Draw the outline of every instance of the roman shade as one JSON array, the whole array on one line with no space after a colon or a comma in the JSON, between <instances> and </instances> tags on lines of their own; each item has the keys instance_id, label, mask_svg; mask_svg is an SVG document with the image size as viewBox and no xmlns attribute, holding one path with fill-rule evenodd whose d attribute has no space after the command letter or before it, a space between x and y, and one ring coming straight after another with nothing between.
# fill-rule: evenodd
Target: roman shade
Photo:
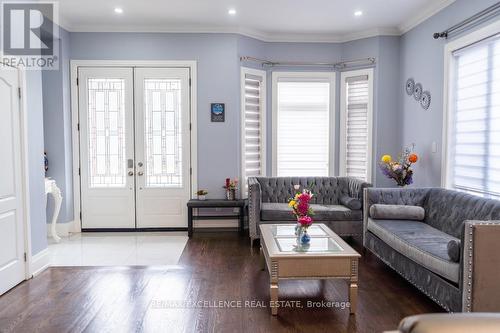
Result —
<instances>
[{"instance_id":1,"label":"roman shade","mask_svg":"<svg viewBox=\"0 0 500 333\"><path fill-rule=\"evenodd\" d=\"M453 75L450 87L451 91L451 151L450 156L451 186L459 190L475 193L485 196L500 196L500 34L489 38L453 52Z\"/></svg>"},{"instance_id":2,"label":"roman shade","mask_svg":"<svg viewBox=\"0 0 500 333\"><path fill-rule=\"evenodd\" d=\"M277 136L276 169L277 176L329 176L329 166L330 117L330 82L320 79L300 78L283 78L278 81L277 102L277 122L276 126Z\"/></svg>"},{"instance_id":3,"label":"roman shade","mask_svg":"<svg viewBox=\"0 0 500 333\"><path fill-rule=\"evenodd\" d=\"M346 112L345 118L345 148L345 176L358 178L364 180L368 180L369 166L368 162L369 158L369 123L368 119L369 113L369 83L367 74L362 76L346 77L346 104L345 108Z\"/></svg>"},{"instance_id":4,"label":"roman shade","mask_svg":"<svg viewBox=\"0 0 500 333\"><path fill-rule=\"evenodd\" d=\"M246 69L242 69L242 111L243 115L242 126L243 137L242 138L242 174L244 182L244 189L246 193L246 185L248 177L265 175L265 130L264 126L265 116L265 72Z\"/></svg>"}]
</instances>

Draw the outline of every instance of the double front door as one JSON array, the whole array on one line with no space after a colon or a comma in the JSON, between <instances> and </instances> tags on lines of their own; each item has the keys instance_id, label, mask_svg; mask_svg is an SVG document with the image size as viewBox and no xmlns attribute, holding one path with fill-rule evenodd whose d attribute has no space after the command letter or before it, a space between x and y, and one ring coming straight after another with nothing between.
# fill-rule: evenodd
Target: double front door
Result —
<instances>
[{"instance_id":1,"label":"double front door","mask_svg":"<svg viewBox=\"0 0 500 333\"><path fill-rule=\"evenodd\" d=\"M78 71L79 105L80 165L82 229L115 228L162 228L186 226L186 203L189 199L191 186L190 167L190 101L189 68L184 68L80 67Z\"/></svg>"}]
</instances>

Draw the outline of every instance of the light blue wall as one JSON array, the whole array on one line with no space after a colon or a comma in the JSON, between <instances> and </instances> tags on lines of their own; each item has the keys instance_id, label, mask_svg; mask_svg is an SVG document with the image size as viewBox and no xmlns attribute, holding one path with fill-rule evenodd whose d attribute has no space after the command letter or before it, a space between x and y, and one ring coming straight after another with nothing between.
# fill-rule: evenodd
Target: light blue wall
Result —
<instances>
[{"instance_id":1,"label":"light blue wall","mask_svg":"<svg viewBox=\"0 0 500 333\"><path fill-rule=\"evenodd\" d=\"M469 17L483 9L497 2L493 0L472 1L468 0L459 0L425 21L402 36L400 43L400 76L399 87L395 92L400 98L400 109L403 117L399 123L402 130L403 143L416 143L416 150L420 156L420 160L415 166L415 186L440 186L441 173L443 110L444 51L444 47L447 41L443 39L435 40L432 36L434 32L440 32ZM412 97L406 95L404 88L405 80L410 77L414 78L416 82L421 82L425 90L429 90L432 96L431 107L425 112ZM432 142L436 142L438 146L438 152L434 154L430 152Z\"/></svg>"},{"instance_id":2,"label":"light blue wall","mask_svg":"<svg viewBox=\"0 0 500 333\"><path fill-rule=\"evenodd\" d=\"M26 95L28 140L27 145L28 149L29 179L29 196L32 251L32 255L36 254L47 247L45 205L45 192L43 163L44 141L43 114L42 77L42 71L26 70Z\"/></svg>"},{"instance_id":3,"label":"light blue wall","mask_svg":"<svg viewBox=\"0 0 500 333\"><path fill-rule=\"evenodd\" d=\"M227 177L239 177L239 156L239 96L240 92L239 71L239 60L237 56L238 36L230 34L183 34L141 33L71 33L70 39L71 59L86 60L90 59L151 60L196 60L198 64L197 70L198 80L197 85L198 93L197 97L198 123L198 187L209 189L209 197L223 197L222 182ZM226 104L226 119L224 123L210 123L209 107L212 102L222 102Z\"/></svg>"},{"instance_id":4,"label":"light blue wall","mask_svg":"<svg viewBox=\"0 0 500 333\"><path fill-rule=\"evenodd\" d=\"M198 186L209 190L209 197L223 197L221 183L225 177L240 177L240 118L239 114L240 102L240 56L250 56L274 60L294 61L332 62L363 57L379 57L379 45L383 39L378 37L343 44L335 43L269 43L238 35L226 34L174 34L152 33L66 33L62 32L63 53L65 45L69 45L70 58L76 60L197 60L198 67ZM66 132L70 127L69 111L64 93L69 90L68 73L61 72L57 74L49 73L45 76L46 86L57 86L60 91L47 90L45 94L48 100L46 104L46 145L51 161L50 175L60 182L67 191L71 190L70 173L71 162L70 158L71 132ZM268 73L268 129L268 174L271 174L272 149L271 76L272 71L301 70L305 71L329 69L294 68L265 68ZM211 123L209 116L209 103L218 101L226 103L226 123ZM72 202L65 197L66 205L66 218L60 222L71 221ZM336 118L336 131L339 131L339 98L337 97ZM245 63L242 65L257 68L262 68L256 63ZM338 97L340 90L338 74L336 93ZM69 68L64 55L62 68ZM338 139L334 155L338 156ZM338 172L338 157L334 169ZM50 157L57 152L58 157ZM396 53L398 48L392 48Z\"/></svg>"},{"instance_id":5,"label":"light blue wall","mask_svg":"<svg viewBox=\"0 0 500 333\"><path fill-rule=\"evenodd\" d=\"M436 41L432 37L433 32L442 30L486 7L496 1L473 2L464 0L458 0L453 4L402 36L385 36L368 38L344 43L268 43L244 36L229 34L106 33L62 33L62 73L44 75L46 105L46 148L52 161L50 175L60 182L66 192L65 220L70 222L72 215L72 200L68 200L71 190L71 138L69 104L69 68L68 59L121 60L197 60L198 67L198 187L209 189L210 197L222 197L221 181L227 177L237 177L240 173L240 65L262 69L260 65L248 62L240 64L239 56L250 56L272 60L330 62L368 57L375 57L377 62L374 68L374 183L378 186L393 186L392 182L381 175L376 162L382 154L389 153L395 156L404 145L414 142L421 159L416 165L415 182L418 186L440 185L440 146L442 133L443 40ZM418 104L404 94L404 83L410 75L432 92L432 104L430 111L423 111ZM269 175L271 171L272 150L271 79L272 71L299 70L319 70L308 68L264 68L267 72L268 99L267 158ZM226 123L211 123L209 117L209 106L211 102L226 102ZM340 75L337 75L336 94L337 98L335 131L339 130L339 109ZM438 154L430 154L430 143L436 141L439 147ZM339 161L337 157L334 169L338 172ZM338 139L334 155L338 157ZM54 84L60 91L52 91ZM57 156L51 156L51 151L57 152Z\"/></svg>"},{"instance_id":6,"label":"light blue wall","mask_svg":"<svg viewBox=\"0 0 500 333\"><path fill-rule=\"evenodd\" d=\"M376 69L376 77L378 77L375 83L374 101L376 106L376 112L374 116L375 127L374 132L375 137L373 142L374 146L373 165L375 177L375 185L379 187L391 187L395 186L394 181L388 179L382 174L378 165L381 156L388 153L394 154L401 149L404 142L402 139L401 122L402 118L399 106L400 95L398 94L399 80L399 54L400 50L399 37L390 36L378 37L379 47L378 65Z\"/></svg>"},{"instance_id":7,"label":"light blue wall","mask_svg":"<svg viewBox=\"0 0 500 333\"><path fill-rule=\"evenodd\" d=\"M59 29L59 34L60 38L59 43L59 70L43 71L42 77L44 90L43 88L44 128L47 128L44 140L45 149L49 162L49 169L45 175L54 179L61 190L64 199L61 208L58 220L59 224L74 220L73 211L72 160L71 121L69 71L69 33L63 29ZM50 222L53 212L53 199L49 197L47 213L47 222Z\"/></svg>"},{"instance_id":8,"label":"light blue wall","mask_svg":"<svg viewBox=\"0 0 500 333\"><path fill-rule=\"evenodd\" d=\"M357 59L367 57L375 57L377 63L374 69L373 123L373 140L372 173L375 178L371 180L375 186L382 187L393 187L394 183L382 175L378 166L379 157L384 154L399 150L401 146L401 134L399 128L400 114L399 109L398 96L395 92L398 86L399 74L399 36L381 36L377 37L358 40L345 43L342 52L342 59L346 60L351 59Z\"/></svg>"}]
</instances>

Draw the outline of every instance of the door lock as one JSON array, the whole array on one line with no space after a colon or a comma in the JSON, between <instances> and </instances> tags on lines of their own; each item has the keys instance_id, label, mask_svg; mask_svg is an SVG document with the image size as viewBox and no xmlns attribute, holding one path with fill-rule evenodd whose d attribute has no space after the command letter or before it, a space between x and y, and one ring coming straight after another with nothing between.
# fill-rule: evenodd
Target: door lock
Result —
<instances>
[{"instance_id":1,"label":"door lock","mask_svg":"<svg viewBox=\"0 0 500 333\"><path fill-rule=\"evenodd\" d=\"M142 162L138 162L138 166L141 167L143 166L143 163Z\"/></svg>"}]
</instances>

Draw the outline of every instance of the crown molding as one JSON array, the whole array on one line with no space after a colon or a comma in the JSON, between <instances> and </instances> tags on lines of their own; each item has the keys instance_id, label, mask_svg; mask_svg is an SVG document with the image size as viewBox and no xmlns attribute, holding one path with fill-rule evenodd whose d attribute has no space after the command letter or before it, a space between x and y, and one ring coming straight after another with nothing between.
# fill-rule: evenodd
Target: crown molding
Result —
<instances>
[{"instance_id":1,"label":"crown molding","mask_svg":"<svg viewBox=\"0 0 500 333\"><path fill-rule=\"evenodd\" d=\"M70 32L111 32L134 33L148 33L209 34L236 34L256 39L265 42L287 42L310 43L342 43L367 38L379 36L398 36L403 34L410 30L456 1L457 0L436 0L432 2L433 3L417 13L398 27L390 27L370 29L349 33L310 33L292 32L288 33L272 32L264 32L256 29L236 27L210 26L194 26L186 25L166 26L118 27L115 25L74 25L61 16L59 25L66 30Z\"/></svg>"},{"instance_id":2,"label":"crown molding","mask_svg":"<svg viewBox=\"0 0 500 333\"><path fill-rule=\"evenodd\" d=\"M435 0L428 6L424 8L408 19L402 24L398 27L401 35L409 31L437 13L442 10L456 1L457 0Z\"/></svg>"},{"instance_id":3,"label":"crown molding","mask_svg":"<svg viewBox=\"0 0 500 333\"><path fill-rule=\"evenodd\" d=\"M147 26L138 28L129 27L103 26L74 26L61 22L60 26L70 32L110 32L133 33L168 33L191 34L236 34L256 39L265 42L290 42L313 43L341 43L366 38L378 36L395 36L400 35L400 31L396 28L383 28L371 29L353 33L341 34L311 33L268 33L253 29L226 27L194 27L186 26L164 27L159 28L154 26L148 27Z\"/></svg>"}]
</instances>

